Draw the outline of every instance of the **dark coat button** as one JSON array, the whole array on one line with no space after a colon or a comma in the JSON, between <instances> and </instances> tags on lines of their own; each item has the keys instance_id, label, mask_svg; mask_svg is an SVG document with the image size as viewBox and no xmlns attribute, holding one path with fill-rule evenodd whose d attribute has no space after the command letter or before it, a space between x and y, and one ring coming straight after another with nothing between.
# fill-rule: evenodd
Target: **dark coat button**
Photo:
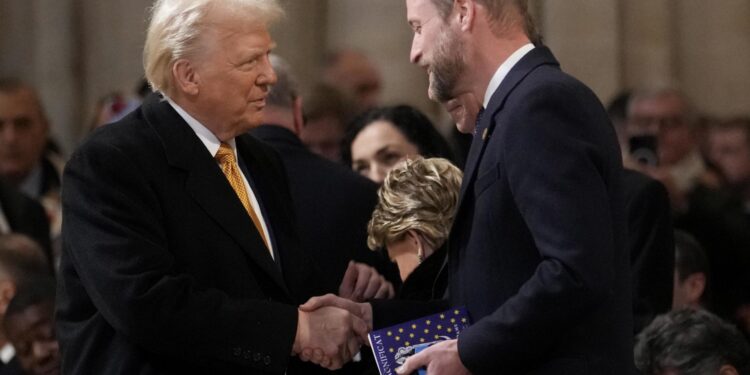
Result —
<instances>
[{"instance_id":1,"label":"dark coat button","mask_svg":"<svg viewBox=\"0 0 750 375\"><path fill-rule=\"evenodd\" d=\"M252 352L248 349L249 350L245 350L245 352L243 354L243 358L246 360L250 360L252 356Z\"/></svg>"},{"instance_id":2,"label":"dark coat button","mask_svg":"<svg viewBox=\"0 0 750 375\"><path fill-rule=\"evenodd\" d=\"M256 353L253 354L253 361L257 362L260 361L262 356L261 353L256 352Z\"/></svg>"},{"instance_id":3,"label":"dark coat button","mask_svg":"<svg viewBox=\"0 0 750 375\"><path fill-rule=\"evenodd\" d=\"M264 364L267 366L271 364L271 357L267 355L263 359Z\"/></svg>"},{"instance_id":4,"label":"dark coat button","mask_svg":"<svg viewBox=\"0 0 750 375\"><path fill-rule=\"evenodd\" d=\"M232 352L233 356L238 357L241 355L242 349L240 347L236 347L232 349Z\"/></svg>"}]
</instances>

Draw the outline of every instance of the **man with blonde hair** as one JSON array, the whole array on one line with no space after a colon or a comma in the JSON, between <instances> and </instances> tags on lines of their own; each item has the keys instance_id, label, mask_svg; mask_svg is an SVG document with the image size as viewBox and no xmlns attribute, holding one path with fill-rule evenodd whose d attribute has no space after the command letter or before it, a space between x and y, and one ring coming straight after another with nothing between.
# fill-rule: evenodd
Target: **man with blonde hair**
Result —
<instances>
[{"instance_id":1,"label":"man with blonde hair","mask_svg":"<svg viewBox=\"0 0 750 375\"><path fill-rule=\"evenodd\" d=\"M30 84L14 78L0 78L0 179L2 184L6 184L38 202L45 210L45 219L49 224L44 226L48 228L47 238L35 237L45 249L50 249L50 240L55 241L55 252L61 229L60 187L63 162L57 154L47 149L50 132L50 122L45 113L42 102L36 90ZM6 202L7 195L4 191L0 196L0 204L14 205L23 203L17 199L13 202ZM0 206L0 215L3 210Z\"/></svg>"},{"instance_id":2,"label":"man with blonde hair","mask_svg":"<svg viewBox=\"0 0 750 375\"><path fill-rule=\"evenodd\" d=\"M331 369L338 368L357 352L366 328L364 321L337 307L313 312L297 311L298 303L320 292L316 267L298 245L286 178L278 156L262 143L244 133L262 122L268 91L277 78L267 57L274 45L267 28L283 14L276 0L157 0L153 7L144 50L144 68L155 93L146 98L142 106L120 121L94 132L72 157L65 172L63 199L65 210L57 319L63 374L281 374L310 373L294 356L306 353L326 355L318 364Z\"/></svg>"}]
</instances>

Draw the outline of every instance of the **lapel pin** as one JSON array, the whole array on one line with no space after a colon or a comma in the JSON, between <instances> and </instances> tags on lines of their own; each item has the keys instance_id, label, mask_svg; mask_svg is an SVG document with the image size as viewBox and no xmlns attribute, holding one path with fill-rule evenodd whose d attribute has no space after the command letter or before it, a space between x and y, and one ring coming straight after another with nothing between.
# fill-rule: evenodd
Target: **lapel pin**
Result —
<instances>
[{"instance_id":1,"label":"lapel pin","mask_svg":"<svg viewBox=\"0 0 750 375\"><path fill-rule=\"evenodd\" d=\"M488 128L485 128L483 131L482 136L482 140L485 141L488 137Z\"/></svg>"}]
</instances>

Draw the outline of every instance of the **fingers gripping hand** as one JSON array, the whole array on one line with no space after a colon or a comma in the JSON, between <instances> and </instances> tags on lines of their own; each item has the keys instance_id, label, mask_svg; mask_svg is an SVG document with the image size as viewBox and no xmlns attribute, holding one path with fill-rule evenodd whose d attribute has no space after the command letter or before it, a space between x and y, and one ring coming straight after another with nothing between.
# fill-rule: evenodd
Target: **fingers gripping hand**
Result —
<instances>
[{"instance_id":1,"label":"fingers gripping hand","mask_svg":"<svg viewBox=\"0 0 750 375\"><path fill-rule=\"evenodd\" d=\"M333 306L347 311L363 320L366 324L367 332L372 331L372 306L368 303L356 303L346 299L330 294L312 298L298 308L302 311L309 312L314 311L322 307ZM362 339L367 342L366 334L365 334Z\"/></svg>"},{"instance_id":2,"label":"fingers gripping hand","mask_svg":"<svg viewBox=\"0 0 750 375\"><path fill-rule=\"evenodd\" d=\"M395 294L392 284L379 274L376 269L365 264L350 261L339 288L339 296L356 302L360 302L375 298L391 298Z\"/></svg>"},{"instance_id":3,"label":"fingers gripping hand","mask_svg":"<svg viewBox=\"0 0 750 375\"><path fill-rule=\"evenodd\" d=\"M367 327L363 320L345 310L331 306L326 306L310 312L299 310L299 317L297 334L294 345L294 351L303 360L312 362L326 368L333 370L340 368L358 352L362 342L360 336L366 335Z\"/></svg>"}]
</instances>

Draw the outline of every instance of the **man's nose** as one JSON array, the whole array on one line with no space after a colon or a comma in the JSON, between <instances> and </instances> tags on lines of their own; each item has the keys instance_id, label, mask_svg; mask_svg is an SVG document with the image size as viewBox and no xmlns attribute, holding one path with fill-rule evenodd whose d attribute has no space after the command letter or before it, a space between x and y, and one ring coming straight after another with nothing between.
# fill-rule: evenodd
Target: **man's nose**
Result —
<instances>
[{"instance_id":1,"label":"man's nose","mask_svg":"<svg viewBox=\"0 0 750 375\"><path fill-rule=\"evenodd\" d=\"M258 84L265 85L274 85L277 81L277 76L270 61L269 56L263 57L263 70L258 77Z\"/></svg>"},{"instance_id":2,"label":"man's nose","mask_svg":"<svg viewBox=\"0 0 750 375\"><path fill-rule=\"evenodd\" d=\"M419 39L418 35L414 35L412 42L412 44L410 54L410 59L411 63L415 64L419 64L422 57L422 50L420 38Z\"/></svg>"}]
</instances>

